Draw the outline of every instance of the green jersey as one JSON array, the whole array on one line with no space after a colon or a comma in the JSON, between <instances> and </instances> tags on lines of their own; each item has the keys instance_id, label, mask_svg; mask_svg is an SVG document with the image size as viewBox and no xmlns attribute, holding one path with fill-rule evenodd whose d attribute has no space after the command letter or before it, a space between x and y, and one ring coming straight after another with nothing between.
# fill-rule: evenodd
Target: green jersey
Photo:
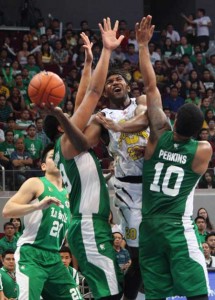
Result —
<instances>
[{"instance_id":1,"label":"green jersey","mask_svg":"<svg viewBox=\"0 0 215 300\"><path fill-rule=\"evenodd\" d=\"M31 154L32 159L37 159L41 157L41 154L43 149L43 145L41 141L42 140L36 139L31 139L27 137L24 140L25 146L25 150Z\"/></svg>"},{"instance_id":2,"label":"green jersey","mask_svg":"<svg viewBox=\"0 0 215 300\"><path fill-rule=\"evenodd\" d=\"M15 146L12 142L12 144L10 144L5 141L1 143L0 144L0 152L3 152L3 155L8 158L10 158L11 154L11 153L15 151Z\"/></svg>"},{"instance_id":3,"label":"green jersey","mask_svg":"<svg viewBox=\"0 0 215 300\"><path fill-rule=\"evenodd\" d=\"M198 145L197 141L190 139L187 141L179 142L173 141L173 132L169 131L165 131L159 139L159 140L154 153L150 159L144 161L143 174L143 200L142 211L143 217L164 216L170 216L178 218L185 217L191 218L193 212L193 196L195 188L201 176L192 171L192 164L196 151Z\"/></svg>"},{"instance_id":4,"label":"green jersey","mask_svg":"<svg viewBox=\"0 0 215 300\"><path fill-rule=\"evenodd\" d=\"M9 249L14 250L15 252L17 245L17 239L15 235L14 235L12 239L11 240L7 240L9 239L5 236L4 237L0 239L0 254L1 254L5 251Z\"/></svg>"},{"instance_id":5,"label":"green jersey","mask_svg":"<svg viewBox=\"0 0 215 300\"><path fill-rule=\"evenodd\" d=\"M55 149L54 160L58 168L60 169L65 186L68 190L70 201L70 206L72 217L80 217L83 215L87 216L100 217L107 220L110 212L109 194L107 189L105 180L98 160L93 151L84 152L69 160L64 159L61 151L60 140L59 138L55 145Z\"/></svg>"},{"instance_id":6,"label":"green jersey","mask_svg":"<svg viewBox=\"0 0 215 300\"><path fill-rule=\"evenodd\" d=\"M18 284L16 283L15 272L10 272L6 269L3 266L0 270L0 274L2 282L3 291L6 298L11 299L9 298L18 299L18 295L19 291Z\"/></svg>"},{"instance_id":7,"label":"green jersey","mask_svg":"<svg viewBox=\"0 0 215 300\"><path fill-rule=\"evenodd\" d=\"M23 233L19 239L17 243L17 247L24 245L31 245L37 248L53 251L59 251L62 245L70 223L70 211L69 206L68 195L66 189L58 190L46 177L42 177L38 179L40 179L43 183L44 187L44 192L37 198L39 199L32 200L36 202L43 200L46 196L50 197L54 197L60 200L63 205L57 206L53 204L48 208L43 210L38 210L33 212L29 214L24 217L24 228Z\"/></svg>"}]
</instances>

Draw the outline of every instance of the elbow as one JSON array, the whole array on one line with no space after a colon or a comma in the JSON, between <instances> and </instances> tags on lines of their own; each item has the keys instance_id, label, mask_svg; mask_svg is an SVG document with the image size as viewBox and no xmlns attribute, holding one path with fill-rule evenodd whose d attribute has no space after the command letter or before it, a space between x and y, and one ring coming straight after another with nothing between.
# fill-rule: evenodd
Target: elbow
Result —
<instances>
[{"instance_id":1,"label":"elbow","mask_svg":"<svg viewBox=\"0 0 215 300\"><path fill-rule=\"evenodd\" d=\"M8 207L4 207L2 213L3 218L10 218L11 216L11 215L8 209L6 208Z\"/></svg>"}]
</instances>

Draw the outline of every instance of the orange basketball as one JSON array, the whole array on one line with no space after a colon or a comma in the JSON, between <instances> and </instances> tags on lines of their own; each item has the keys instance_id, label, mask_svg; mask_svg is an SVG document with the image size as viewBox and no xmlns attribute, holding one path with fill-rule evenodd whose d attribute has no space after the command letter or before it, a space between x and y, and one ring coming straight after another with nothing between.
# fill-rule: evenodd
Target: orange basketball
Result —
<instances>
[{"instance_id":1,"label":"orange basketball","mask_svg":"<svg viewBox=\"0 0 215 300\"><path fill-rule=\"evenodd\" d=\"M32 102L36 104L37 105L41 105L39 104L44 103L47 105L51 103L53 103L55 107L56 106L63 100L66 91L64 82L63 81L58 75L52 72L50 72L42 71L33 77L29 84L28 89L28 94Z\"/></svg>"}]
</instances>

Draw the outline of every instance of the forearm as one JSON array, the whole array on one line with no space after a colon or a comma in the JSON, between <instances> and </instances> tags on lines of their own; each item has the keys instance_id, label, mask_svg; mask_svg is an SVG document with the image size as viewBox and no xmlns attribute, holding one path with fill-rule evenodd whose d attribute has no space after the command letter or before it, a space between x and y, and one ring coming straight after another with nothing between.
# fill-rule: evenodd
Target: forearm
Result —
<instances>
[{"instance_id":1,"label":"forearm","mask_svg":"<svg viewBox=\"0 0 215 300\"><path fill-rule=\"evenodd\" d=\"M138 132L144 130L148 127L148 119L145 113L141 113L143 114L138 115L127 121L123 123L120 123L120 132L127 133L133 133Z\"/></svg>"},{"instance_id":2,"label":"forearm","mask_svg":"<svg viewBox=\"0 0 215 300\"><path fill-rule=\"evenodd\" d=\"M37 210L37 206L36 203L24 204L20 204L13 202L9 203L7 203L3 209L2 214L4 218L12 218L21 217L33 212L33 211Z\"/></svg>"},{"instance_id":3,"label":"forearm","mask_svg":"<svg viewBox=\"0 0 215 300\"><path fill-rule=\"evenodd\" d=\"M139 58L140 70L143 78L144 86L146 90L146 91L151 88L156 87L156 78L155 74L150 58L150 54L148 48L148 44L144 43L146 44L140 44L139 47Z\"/></svg>"},{"instance_id":4,"label":"forearm","mask_svg":"<svg viewBox=\"0 0 215 300\"><path fill-rule=\"evenodd\" d=\"M100 98L102 94L107 74L109 65L109 61L111 53L111 51L104 48L103 48L101 56L99 61L92 75L90 83L87 91L81 104L73 117L73 121L74 123L79 129L83 131L85 128L90 118L93 113Z\"/></svg>"},{"instance_id":5,"label":"forearm","mask_svg":"<svg viewBox=\"0 0 215 300\"><path fill-rule=\"evenodd\" d=\"M79 129L73 124L72 119L67 118L62 111L58 111L55 115L62 127L66 136L69 140L70 142L76 149L77 150L81 152L86 151L88 148L89 150L89 145L85 136L81 131L80 129Z\"/></svg>"},{"instance_id":6,"label":"forearm","mask_svg":"<svg viewBox=\"0 0 215 300\"><path fill-rule=\"evenodd\" d=\"M91 73L92 61L85 61L84 67L81 78L77 93L76 98L74 111L76 111L80 105L84 97L88 87L91 77Z\"/></svg>"}]
</instances>

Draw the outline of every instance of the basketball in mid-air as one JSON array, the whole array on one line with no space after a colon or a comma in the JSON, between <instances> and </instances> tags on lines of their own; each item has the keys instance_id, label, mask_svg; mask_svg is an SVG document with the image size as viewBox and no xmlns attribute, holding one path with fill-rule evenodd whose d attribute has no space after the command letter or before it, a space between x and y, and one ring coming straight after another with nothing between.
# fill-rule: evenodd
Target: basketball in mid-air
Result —
<instances>
[{"instance_id":1,"label":"basketball in mid-air","mask_svg":"<svg viewBox=\"0 0 215 300\"><path fill-rule=\"evenodd\" d=\"M39 106L43 103L47 104L48 106L51 102L55 106L56 106L61 103L65 95L66 90L65 85L62 79L56 74L52 72L46 71L42 71L34 76L30 82L28 88L28 94L32 102Z\"/></svg>"}]
</instances>

